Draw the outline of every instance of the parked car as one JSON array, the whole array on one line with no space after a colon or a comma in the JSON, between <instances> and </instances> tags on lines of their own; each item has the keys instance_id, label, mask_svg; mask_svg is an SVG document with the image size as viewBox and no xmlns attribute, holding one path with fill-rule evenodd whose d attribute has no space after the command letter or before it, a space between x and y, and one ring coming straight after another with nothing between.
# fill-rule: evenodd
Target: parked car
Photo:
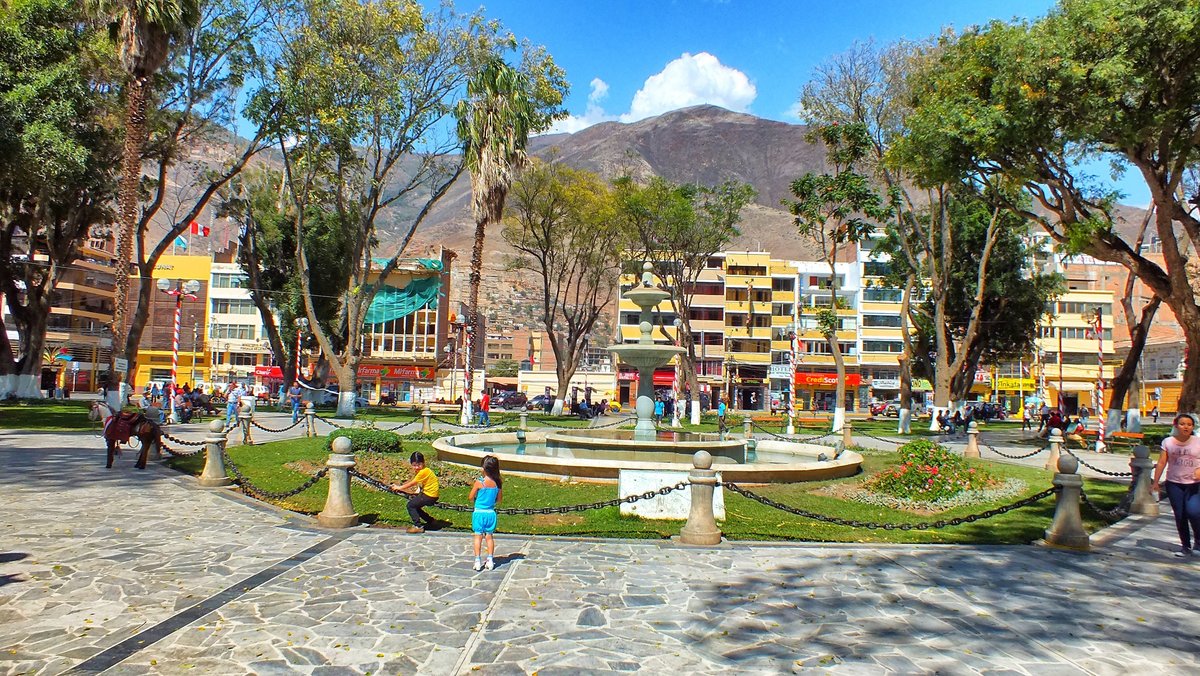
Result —
<instances>
[{"instance_id":1,"label":"parked car","mask_svg":"<svg viewBox=\"0 0 1200 676\"><path fill-rule=\"evenodd\" d=\"M523 410L526 406L528 402L528 398L525 393L514 391L500 391L493 398L491 404L493 408L507 410Z\"/></svg>"},{"instance_id":2,"label":"parked car","mask_svg":"<svg viewBox=\"0 0 1200 676\"><path fill-rule=\"evenodd\" d=\"M873 402L868 409L871 416L885 415L889 406L889 402Z\"/></svg>"},{"instance_id":3,"label":"parked car","mask_svg":"<svg viewBox=\"0 0 1200 676\"><path fill-rule=\"evenodd\" d=\"M553 405L554 399L552 395L540 394L527 401L527 405L526 406L528 410L537 411L547 409Z\"/></svg>"}]
</instances>

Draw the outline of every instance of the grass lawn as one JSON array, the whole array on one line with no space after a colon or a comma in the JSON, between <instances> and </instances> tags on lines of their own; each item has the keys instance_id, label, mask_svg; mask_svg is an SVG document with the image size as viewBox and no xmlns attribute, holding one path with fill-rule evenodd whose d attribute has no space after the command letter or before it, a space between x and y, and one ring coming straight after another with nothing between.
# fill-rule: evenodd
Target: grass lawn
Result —
<instances>
[{"instance_id":1,"label":"grass lawn","mask_svg":"<svg viewBox=\"0 0 1200 676\"><path fill-rule=\"evenodd\" d=\"M80 400L20 400L15 403L0 403L0 428L48 431L75 431L92 429L94 423L87 418L91 402Z\"/></svg>"},{"instance_id":2,"label":"grass lawn","mask_svg":"<svg viewBox=\"0 0 1200 676\"><path fill-rule=\"evenodd\" d=\"M1036 541L1050 524L1055 502L1051 498L997 517L939 530L891 531L844 527L808 520L768 507L725 491L727 519L721 526L727 538L745 540L804 540L809 541L1014 544ZM500 516L501 533L649 538L664 538L677 535L683 521L653 521L621 516L617 507L560 515ZM884 523L918 523L978 513L1016 500L960 508L932 516L920 515L813 494L814 490L833 482L808 483L752 487L756 492L790 506L839 517ZM249 447L237 445L228 452L243 473L263 489L282 492L304 481L304 474L283 465L304 460L313 468L325 462L324 439L295 439ZM570 483L511 475L505 478L504 507L543 507L586 503L616 498L616 484ZM408 522L404 499L352 483L354 507L369 522L402 527ZM1035 468L979 461L974 464L988 467L996 476L1022 478L1028 485L1027 495L1039 492L1050 485L1051 473ZM314 514L323 507L328 483L324 480L305 492L275 504L300 513ZM1095 503L1111 509L1126 489L1120 484L1085 479L1085 489ZM363 459L375 467L367 473L392 482L406 477L398 462L377 457ZM868 452L863 467L869 475L896 462L896 453ZM469 532L470 514L434 509L429 512L454 523L448 530ZM466 504L468 485L443 485L441 497L444 502ZM200 456L170 459L169 464L182 471L199 475L203 462ZM449 484L451 475L472 476L475 470L434 466ZM404 456L415 449L435 456L429 443L405 440ZM1084 515L1090 533L1102 527L1103 523L1085 508ZM857 482L862 476L838 481Z\"/></svg>"}]
</instances>

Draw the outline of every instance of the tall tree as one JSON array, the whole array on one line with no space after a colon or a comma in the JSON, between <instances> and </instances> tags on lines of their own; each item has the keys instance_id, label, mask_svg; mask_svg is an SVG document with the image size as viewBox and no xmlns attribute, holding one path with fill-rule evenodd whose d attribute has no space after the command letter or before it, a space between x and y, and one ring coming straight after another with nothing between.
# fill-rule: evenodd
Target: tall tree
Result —
<instances>
[{"instance_id":1,"label":"tall tree","mask_svg":"<svg viewBox=\"0 0 1200 676\"><path fill-rule=\"evenodd\" d=\"M691 423L699 424L700 411L695 338L691 329L693 300L700 277L714 254L725 249L740 233L737 226L741 219L741 210L757 196L749 185L731 181L712 187L689 184L677 185L659 177L651 177L646 184L640 185L627 175L616 180L617 216L636 237L633 250L638 251L640 260L652 262L664 288L672 293L669 300L676 316L680 321L680 347L684 348L682 370L688 391L692 394Z\"/></svg>"},{"instance_id":2,"label":"tall tree","mask_svg":"<svg viewBox=\"0 0 1200 676\"><path fill-rule=\"evenodd\" d=\"M126 335L126 309L129 286L129 269L132 259L134 234L137 228L143 149L146 139L147 108L154 76L165 62L172 44L186 33L199 19L199 0L86 0L90 9L109 24L110 35L118 46L121 63L127 74L124 90L126 105L124 120L125 137L121 161L121 176L118 193L119 224L116 253L116 291L113 327L114 340L113 357L125 355L123 342Z\"/></svg>"},{"instance_id":3,"label":"tall tree","mask_svg":"<svg viewBox=\"0 0 1200 676\"><path fill-rule=\"evenodd\" d=\"M101 229L113 221L109 204L115 196L116 175L113 169L119 156L119 138L108 122L117 106L111 92L111 74L104 69L111 57L73 0L28 0L0 4L0 295L9 309L19 340L14 347L0 321L0 396L38 397L46 334L57 286L64 272L79 258L81 245L93 228Z\"/></svg>"},{"instance_id":4,"label":"tall tree","mask_svg":"<svg viewBox=\"0 0 1200 676\"><path fill-rule=\"evenodd\" d=\"M513 204L501 234L516 253L508 257L509 268L530 273L541 282L542 323L556 358L557 392L553 412L561 413L566 393L598 319L611 303L617 283L621 257L629 242L629 235L622 222L615 217L615 202L610 188L595 174L570 168L558 163L547 164L534 161L512 186L511 197Z\"/></svg>"},{"instance_id":5,"label":"tall tree","mask_svg":"<svg viewBox=\"0 0 1200 676\"><path fill-rule=\"evenodd\" d=\"M557 114L566 86L562 71L547 60L534 65L535 72L514 68L498 56L487 60L467 83L467 98L457 103L458 133L463 145L463 158L471 176L472 211L476 226L472 251L469 285L467 318L471 333L478 338L466 358L467 391L463 405L469 408L472 373L482 353L484 330L478 308L485 237L488 224L501 222L507 194L517 171L523 167L527 159L526 150L530 134L546 130Z\"/></svg>"},{"instance_id":6,"label":"tall tree","mask_svg":"<svg viewBox=\"0 0 1200 676\"><path fill-rule=\"evenodd\" d=\"M815 243L830 270L830 306L817 312L818 327L829 344L837 375L835 410L832 429L839 432L844 425L846 409L846 370L837 334L840 329L837 264L840 257L856 254L857 244L870 235L877 223L885 223L892 218L892 209L871 184L869 177L858 169L869 151L870 143L866 127L860 124L832 124L819 127L810 135L810 140L822 142L825 147L828 172L819 174L810 172L792 182L791 190L794 200L785 201L799 234Z\"/></svg>"},{"instance_id":7,"label":"tall tree","mask_svg":"<svg viewBox=\"0 0 1200 676\"><path fill-rule=\"evenodd\" d=\"M130 383L136 371L136 360L156 288L149 282L161 256L173 248L177 239L210 208L210 202L229 181L234 179L270 143L265 128L260 124L248 141L228 131L236 125L240 102L247 94L247 76L266 67L262 54L273 52L269 27L295 10L288 0L267 3L262 0L229 0L205 4L195 25L187 30L184 39L175 41L154 82L155 105L148 113L148 135L142 162L149 175L143 179L139 195L141 202L134 243L133 263L141 278L134 311L128 320L124 351L128 358Z\"/></svg>"},{"instance_id":8,"label":"tall tree","mask_svg":"<svg viewBox=\"0 0 1200 676\"><path fill-rule=\"evenodd\" d=\"M1045 18L1031 24L994 23L944 40L939 58L915 81L915 113L910 120L911 137L921 146L930 173L974 174L1021 183L1039 208L1009 207L1036 221L1068 253L1083 253L1125 266L1173 311L1184 330L1189 354L1200 354L1200 278L1184 256L1185 244L1200 245L1200 222L1184 191L1187 172L1197 164L1200 123L1200 5L1189 0L1063 0ZM1163 266L1143 255L1115 228L1113 206L1117 195L1098 187L1079 167L1078 158L1109 157L1135 170L1148 185L1155 208L1154 231L1162 245ZM1185 371L1179 410L1195 410L1200 403L1200 369Z\"/></svg>"}]
</instances>

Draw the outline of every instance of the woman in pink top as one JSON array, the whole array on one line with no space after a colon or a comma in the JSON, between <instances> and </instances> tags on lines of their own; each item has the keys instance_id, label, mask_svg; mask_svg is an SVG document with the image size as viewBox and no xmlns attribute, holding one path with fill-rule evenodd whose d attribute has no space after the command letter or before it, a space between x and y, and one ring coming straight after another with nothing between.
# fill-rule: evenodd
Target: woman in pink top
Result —
<instances>
[{"instance_id":1,"label":"woman in pink top","mask_svg":"<svg viewBox=\"0 0 1200 676\"><path fill-rule=\"evenodd\" d=\"M1176 553L1176 557L1191 557L1194 551L1200 554L1200 437L1194 436L1195 420L1190 414L1178 414L1173 421L1174 433L1162 441L1162 449L1153 476L1152 490L1157 492L1165 467L1166 471L1166 492L1173 511L1181 543L1181 551Z\"/></svg>"}]
</instances>

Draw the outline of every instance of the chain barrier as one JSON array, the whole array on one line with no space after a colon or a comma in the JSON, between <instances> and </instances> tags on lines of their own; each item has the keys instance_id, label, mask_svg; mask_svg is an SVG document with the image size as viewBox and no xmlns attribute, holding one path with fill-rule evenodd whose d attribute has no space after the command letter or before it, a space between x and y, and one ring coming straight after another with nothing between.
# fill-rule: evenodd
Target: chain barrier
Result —
<instances>
[{"instance_id":1,"label":"chain barrier","mask_svg":"<svg viewBox=\"0 0 1200 676\"><path fill-rule=\"evenodd\" d=\"M266 432L273 433L281 433L286 432L306 422L300 419L289 426L282 429L274 429L264 426L251 418L250 423L255 427Z\"/></svg>"},{"instance_id":2,"label":"chain barrier","mask_svg":"<svg viewBox=\"0 0 1200 676\"><path fill-rule=\"evenodd\" d=\"M651 490L638 494L592 503L554 507L534 508L495 508L497 514L516 515L542 515L565 514L617 506L624 503L630 504L643 500L653 499L658 496L664 496L674 491L689 487L689 482L682 481L672 486L665 486L657 490ZM409 499L411 494L395 490L388 483L351 468L350 476L376 489ZM429 506L458 512L474 512L473 506L439 502Z\"/></svg>"},{"instance_id":3,"label":"chain barrier","mask_svg":"<svg viewBox=\"0 0 1200 676\"><path fill-rule=\"evenodd\" d=\"M1106 476L1117 477L1132 477L1134 472L1114 472L1105 470L1092 465L1078 456L1072 451L1064 446L1064 451L1075 459L1083 466L1093 471Z\"/></svg>"},{"instance_id":4,"label":"chain barrier","mask_svg":"<svg viewBox=\"0 0 1200 676\"><path fill-rule=\"evenodd\" d=\"M431 416L431 422L438 422L454 428L472 430L482 430L499 427L508 427L508 423L499 421L485 425L479 424L470 424L464 425L453 420Z\"/></svg>"},{"instance_id":5,"label":"chain barrier","mask_svg":"<svg viewBox=\"0 0 1200 676\"><path fill-rule=\"evenodd\" d=\"M160 429L161 437L182 446L190 446L194 447L198 446L202 446L206 443L204 441L192 442L175 437Z\"/></svg>"},{"instance_id":6,"label":"chain barrier","mask_svg":"<svg viewBox=\"0 0 1200 676\"><path fill-rule=\"evenodd\" d=\"M286 491L269 491L254 484L243 474L227 453L223 449L222 454L225 466L234 476L234 480L244 494L272 500L282 500L302 492L310 488L328 473L328 467L322 468L302 484L296 488Z\"/></svg>"},{"instance_id":7,"label":"chain barrier","mask_svg":"<svg viewBox=\"0 0 1200 676\"><path fill-rule=\"evenodd\" d=\"M859 436L887 443L894 445L898 448L910 442L910 440L902 440L898 441L893 439L885 438L865 433L853 432L853 436Z\"/></svg>"},{"instance_id":8,"label":"chain barrier","mask_svg":"<svg viewBox=\"0 0 1200 676\"><path fill-rule=\"evenodd\" d=\"M314 416L316 420L321 421L337 429L346 429L350 426L340 424L330 419L319 416Z\"/></svg>"},{"instance_id":9,"label":"chain barrier","mask_svg":"<svg viewBox=\"0 0 1200 676\"><path fill-rule=\"evenodd\" d=\"M832 524L860 528L890 530L924 530L940 528L968 523L992 517L1033 504L1057 492L1057 487L1050 488L1025 498L1014 503L975 514L949 519L911 524L907 523L881 523L867 522L824 515L788 506L752 492L735 484L722 482L720 485L737 494L765 505L799 516Z\"/></svg>"},{"instance_id":10,"label":"chain barrier","mask_svg":"<svg viewBox=\"0 0 1200 676\"><path fill-rule=\"evenodd\" d=\"M1128 511L1119 505L1113 509L1107 510L1101 508L1092 502L1086 493L1081 490L1081 498L1086 505L1108 523L1114 523L1129 515Z\"/></svg>"},{"instance_id":11,"label":"chain barrier","mask_svg":"<svg viewBox=\"0 0 1200 676\"><path fill-rule=\"evenodd\" d=\"M190 451L184 451L170 447L160 439L159 444L160 448L169 454L175 457L188 457L196 455L204 451L203 444L205 442L201 442L201 446Z\"/></svg>"},{"instance_id":12,"label":"chain barrier","mask_svg":"<svg viewBox=\"0 0 1200 676\"><path fill-rule=\"evenodd\" d=\"M1036 449L1030 453L1017 455L1009 454L1001 451L990 445L985 443L979 445L1002 457L1014 460L1019 460L1031 457L1040 453L1050 448L1050 445Z\"/></svg>"}]
</instances>

